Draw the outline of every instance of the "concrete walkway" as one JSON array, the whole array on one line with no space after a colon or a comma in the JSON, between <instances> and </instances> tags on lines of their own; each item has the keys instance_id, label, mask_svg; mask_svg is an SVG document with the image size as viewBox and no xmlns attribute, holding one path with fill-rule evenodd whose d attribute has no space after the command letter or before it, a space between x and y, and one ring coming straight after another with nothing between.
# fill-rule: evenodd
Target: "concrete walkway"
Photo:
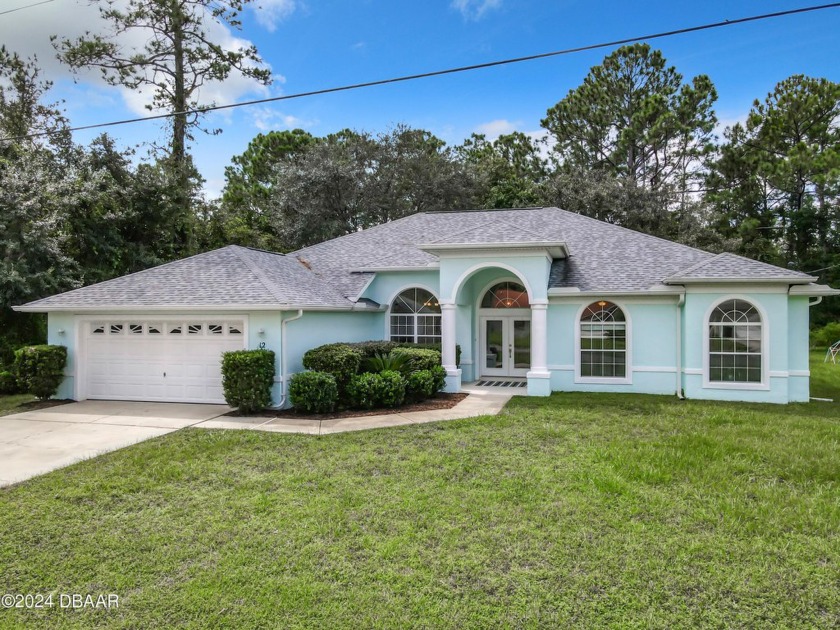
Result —
<instances>
[{"instance_id":1,"label":"concrete walkway","mask_svg":"<svg viewBox=\"0 0 840 630\"><path fill-rule=\"evenodd\" d=\"M101 401L84 401L0 417L0 486L8 485L108 452L202 422L230 411L230 407L219 405Z\"/></svg>"},{"instance_id":2,"label":"concrete walkway","mask_svg":"<svg viewBox=\"0 0 840 630\"><path fill-rule=\"evenodd\" d=\"M499 388L481 388L466 386L464 390L469 396L450 409L444 409L365 416L326 420L311 419L303 415L299 418L229 417L219 417L196 424L194 428L221 429L245 429L283 433L294 433L314 435L320 435L432 422L498 414L514 394L525 392L503 391Z\"/></svg>"},{"instance_id":3,"label":"concrete walkway","mask_svg":"<svg viewBox=\"0 0 840 630\"><path fill-rule=\"evenodd\" d=\"M306 417L296 418L269 419L262 417L226 417L231 408L221 405L104 401L84 401L0 417L0 487L19 482L83 460L187 427L214 429L248 429L272 432L320 435L440 421L497 414L516 392L500 388L481 388L466 386L463 390L471 394L453 408L326 420L318 420Z\"/></svg>"}]
</instances>

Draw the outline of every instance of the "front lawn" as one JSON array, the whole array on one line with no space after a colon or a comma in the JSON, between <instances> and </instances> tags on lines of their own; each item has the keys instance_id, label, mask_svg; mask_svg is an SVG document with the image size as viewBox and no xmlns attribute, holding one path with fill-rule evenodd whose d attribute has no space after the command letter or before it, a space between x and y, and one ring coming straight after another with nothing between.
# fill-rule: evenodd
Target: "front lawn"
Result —
<instances>
[{"instance_id":1,"label":"front lawn","mask_svg":"<svg viewBox=\"0 0 840 630\"><path fill-rule=\"evenodd\" d=\"M825 362L825 352L812 351L810 358L810 392L811 396L821 398L828 398L832 399L836 402L840 402L840 358L838 358L838 363Z\"/></svg>"},{"instance_id":2,"label":"front lawn","mask_svg":"<svg viewBox=\"0 0 840 630\"><path fill-rule=\"evenodd\" d=\"M21 412L26 410L24 405L37 399L30 394L15 394L13 395L0 395L0 416Z\"/></svg>"},{"instance_id":3,"label":"front lawn","mask_svg":"<svg viewBox=\"0 0 840 630\"><path fill-rule=\"evenodd\" d=\"M785 407L687 402L656 396L556 394L549 399L515 399L500 416L323 437L187 429L0 491L0 582L5 593L119 594L120 608L111 611L1 610L0 625L11 626L93 627L477 627L653 626L830 627L840 623L840 448L840 404L818 403Z\"/></svg>"}]
</instances>

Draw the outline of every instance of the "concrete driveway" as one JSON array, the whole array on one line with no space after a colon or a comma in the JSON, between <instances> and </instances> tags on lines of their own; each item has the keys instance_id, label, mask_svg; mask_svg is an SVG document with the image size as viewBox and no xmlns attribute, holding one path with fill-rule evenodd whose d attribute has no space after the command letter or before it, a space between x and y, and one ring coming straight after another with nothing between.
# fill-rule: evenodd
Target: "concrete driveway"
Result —
<instances>
[{"instance_id":1,"label":"concrete driveway","mask_svg":"<svg viewBox=\"0 0 840 630\"><path fill-rule=\"evenodd\" d=\"M231 409L222 405L103 401L84 401L0 417L0 486L9 485L94 456L121 448L220 416Z\"/></svg>"}]
</instances>

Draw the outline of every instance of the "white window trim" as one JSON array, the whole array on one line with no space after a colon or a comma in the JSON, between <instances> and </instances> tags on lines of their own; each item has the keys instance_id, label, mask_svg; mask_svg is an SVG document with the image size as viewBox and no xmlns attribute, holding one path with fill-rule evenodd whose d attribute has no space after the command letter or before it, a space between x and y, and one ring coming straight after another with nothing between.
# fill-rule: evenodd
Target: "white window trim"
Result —
<instances>
[{"instance_id":1,"label":"white window trim","mask_svg":"<svg viewBox=\"0 0 840 630\"><path fill-rule=\"evenodd\" d=\"M625 318L625 334L626 338L625 359L625 377L585 377L581 375L581 318L588 307L597 303L599 299L588 301L579 308L575 320L575 376L574 383L579 384L608 384L612 385L625 384L632 384L634 369L632 361L632 347L633 343L632 332L632 320L625 304L621 301L604 298L604 301L611 302L621 309Z\"/></svg>"},{"instance_id":2,"label":"white window trim","mask_svg":"<svg viewBox=\"0 0 840 630\"><path fill-rule=\"evenodd\" d=\"M404 286L392 293L387 303L388 307L386 313L384 329L384 335L383 340L387 341L391 341L391 325L392 307L395 300L400 294L409 289L422 289L427 291L433 295L440 305L441 302L437 292L427 285L419 283L411 283ZM442 313L432 314L422 314L414 313L413 316L415 317L414 335L415 343L420 343L415 340L418 338L417 331L417 323L416 319L417 315L436 315L440 317L442 326ZM407 313L397 313L393 315L413 315ZM438 343L442 343L442 334L441 339Z\"/></svg>"},{"instance_id":3,"label":"white window trim","mask_svg":"<svg viewBox=\"0 0 840 630\"><path fill-rule=\"evenodd\" d=\"M769 354L770 347L769 340L769 320L765 309L753 299L740 294L730 294L715 300L707 310L703 320L703 389L740 390L750 390L765 391L770 389ZM754 382L719 382L710 380L710 342L709 331L711 314L723 303L731 300L737 300L746 302L755 308L761 318L761 326L762 330L761 339L762 346L761 355L761 367L762 381L758 383Z\"/></svg>"}]
</instances>

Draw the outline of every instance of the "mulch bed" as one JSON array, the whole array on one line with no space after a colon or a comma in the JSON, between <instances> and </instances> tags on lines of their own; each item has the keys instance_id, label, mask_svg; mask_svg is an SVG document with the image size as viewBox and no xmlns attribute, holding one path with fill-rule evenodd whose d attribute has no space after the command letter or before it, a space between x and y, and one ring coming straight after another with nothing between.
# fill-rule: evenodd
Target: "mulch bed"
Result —
<instances>
[{"instance_id":1,"label":"mulch bed","mask_svg":"<svg viewBox=\"0 0 840 630\"><path fill-rule=\"evenodd\" d=\"M52 399L50 400L36 400L24 403L20 405L13 411L16 413L44 409L76 402L71 399Z\"/></svg>"},{"instance_id":2,"label":"mulch bed","mask_svg":"<svg viewBox=\"0 0 840 630\"><path fill-rule=\"evenodd\" d=\"M382 415L452 408L469 395L465 393L439 393L433 398L417 403L394 408L384 408L368 410L351 410L322 414L305 414L294 409L274 410L267 410L254 414L248 414L253 417L278 418L298 418L303 416L314 419L321 420L339 419L353 417ZM224 415L235 417L240 415L238 411L233 411Z\"/></svg>"}]
</instances>

